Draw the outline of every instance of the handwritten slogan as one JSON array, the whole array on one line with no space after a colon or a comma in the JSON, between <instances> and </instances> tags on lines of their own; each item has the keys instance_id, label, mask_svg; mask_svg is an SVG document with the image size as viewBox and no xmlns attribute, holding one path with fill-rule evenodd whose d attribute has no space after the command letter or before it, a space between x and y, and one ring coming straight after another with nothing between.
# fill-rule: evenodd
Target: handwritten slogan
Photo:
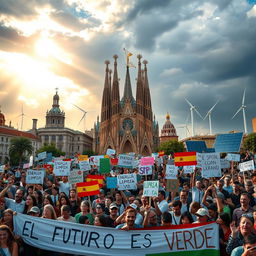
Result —
<instances>
[{"instance_id":1,"label":"handwritten slogan","mask_svg":"<svg viewBox=\"0 0 256 256\"><path fill-rule=\"evenodd\" d=\"M136 190L137 188L136 183L137 185L137 178L136 174L132 173L133 174L122 174L117 176L117 184L118 190Z\"/></svg>"},{"instance_id":2,"label":"handwritten slogan","mask_svg":"<svg viewBox=\"0 0 256 256\"><path fill-rule=\"evenodd\" d=\"M54 169L53 171L56 176L68 176L70 175L70 171L71 161L55 161L54 164Z\"/></svg>"},{"instance_id":3,"label":"handwritten slogan","mask_svg":"<svg viewBox=\"0 0 256 256\"><path fill-rule=\"evenodd\" d=\"M45 172L44 170L27 170L26 179L26 183L29 184L43 184Z\"/></svg>"}]
</instances>

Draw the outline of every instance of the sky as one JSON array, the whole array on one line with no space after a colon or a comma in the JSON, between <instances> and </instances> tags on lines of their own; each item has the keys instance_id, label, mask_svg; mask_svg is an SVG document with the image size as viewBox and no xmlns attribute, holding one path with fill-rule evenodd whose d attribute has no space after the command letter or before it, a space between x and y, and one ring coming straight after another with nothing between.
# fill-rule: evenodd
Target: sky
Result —
<instances>
[{"instance_id":1,"label":"sky","mask_svg":"<svg viewBox=\"0 0 256 256\"><path fill-rule=\"evenodd\" d=\"M127 49L134 55L129 59L136 67L138 54L148 61L148 74L151 93L153 111L161 129L165 121L166 113L169 112L180 139L191 135L191 122L189 106L184 98L188 99L204 117L209 109L219 100L212 113L212 128L214 133L225 133L233 130L244 131L242 111L231 120L236 111L241 107L244 89L248 132L252 132L252 118L256 116L256 43L256 5L253 4L254 0L99 0L0 0L0 104L8 125L11 120L13 127L21 129L21 115L23 107L24 116L22 129L26 130L32 128L32 118L38 118L38 127L44 127L46 111L51 108L53 96L57 87L60 98L60 106L66 115L66 127L78 130L91 129L100 112L104 80L105 60L110 60L110 66L113 70L113 55L118 54L118 72L120 79L120 94L123 95L125 75L125 55L123 48ZM194 116L195 134L209 134L209 123L207 119L203 120L195 112ZM130 68L133 96L136 97L136 68ZM74 104L88 112L85 121L79 122L83 114Z\"/></svg>"}]
</instances>

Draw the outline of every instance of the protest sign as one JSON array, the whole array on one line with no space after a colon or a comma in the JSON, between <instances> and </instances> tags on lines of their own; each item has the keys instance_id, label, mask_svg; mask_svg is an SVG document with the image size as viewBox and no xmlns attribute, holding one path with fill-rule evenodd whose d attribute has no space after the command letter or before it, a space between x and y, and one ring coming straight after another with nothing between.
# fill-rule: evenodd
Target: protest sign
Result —
<instances>
[{"instance_id":1,"label":"protest sign","mask_svg":"<svg viewBox=\"0 0 256 256\"><path fill-rule=\"evenodd\" d=\"M108 189L113 189L117 187L117 177L107 177L106 182L106 183Z\"/></svg>"},{"instance_id":2,"label":"protest sign","mask_svg":"<svg viewBox=\"0 0 256 256\"><path fill-rule=\"evenodd\" d=\"M104 158L104 155L98 155L94 156L91 156L90 159L90 164L93 165L99 166L100 164L100 159Z\"/></svg>"},{"instance_id":3,"label":"protest sign","mask_svg":"<svg viewBox=\"0 0 256 256\"><path fill-rule=\"evenodd\" d=\"M118 190L136 190L137 188L136 183L137 185L137 178L136 174L132 173L133 174L122 174L117 176L117 186Z\"/></svg>"},{"instance_id":4,"label":"protest sign","mask_svg":"<svg viewBox=\"0 0 256 256\"><path fill-rule=\"evenodd\" d=\"M29 161L29 167L33 166L33 156L30 156Z\"/></svg>"},{"instance_id":5,"label":"protest sign","mask_svg":"<svg viewBox=\"0 0 256 256\"><path fill-rule=\"evenodd\" d=\"M23 169L28 169L30 166L30 164L28 163L24 163L23 165Z\"/></svg>"},{"instance_id":6,"label":"protest sign","mask_svg":"<svg viewBox=\"0 0 256 256\"><path fill-rule=\"evenodd\" d=\"M166 228L131 230L128 232L117 229L78 224L65 221L57 221L44 218L36 218L25 214L17 213L14 217L14 232L21 237L24 242L35 247L69 254L94 256L98 255L107 256L128 256L132 255L141 256L149 255L153 256L168 255L177 255L182 256L189 255L206 256L204 255L219 256L219 227L217 223L212 222L204 224L200 224L174 225Z\"/></svg>"},{"instance_id":7,"label":"protest sign","mask_svg":"<svg viewBox=\"0 0 256 256\"><path fill-rule=\"evenodd\" d=\"M158 153L152 153L151 156L154 157L155 160L158 156Z\"/></svg>"},{"instance_id":8,"label":"protest sign","mask_svg":"<svg viewBox=\"0 0 256 256\"><path fill-rule=\"evenodd\" d=\"M163 164L163 160L162 157L158 157L157 159L156 157L156 162L157 166L161 166L159 165Z\"/></svg>"},{"instance_id":9,"label":"protest sign","mask_svg":"<svg viewBox=\"0 0 256 256\"><path fill-rule=\"evenodd\" d=\"M80 170L85 171L90 171L91 170L91 166L89 162L90 161L80 161L79 164Z\"/></svg>"},{"instance_id":10,"label":"protest sign","mask_svg":"<svg viewBox=\"0 0 256 256\"><path fill-rule=\"evenodd\" d=\"M234 154L228 153L226 157L227 160L229 161L240 162L240 154Z\"/></svg>"},{"instance_id":11,"label":"protest sign","mask_svg":"<svg viewBox=\"0 0 256 256\"><path fill-rule=\"evenodd\" d=\"M152 175L152 166L148 166L150 165L146 166L139 166L139 174L142 175Z\"/></svg>"},{"instance_id":12,"label":"protest sign","mask_svg":"<svg viewBox=\"0 0 256 256\"><path fill-rule=\"evenodd\" d=\"M88 161L88 155L78 155L77 159L79 160L77 161Z\"/></svg>"},{"instance_id":13,"label":"protest sign","mask_svg":"<svg viewBox=\"0 0 256 256\"><path fill-rule=\"evenodd\" d=\"M220 158L220 154L218 153L203 153L202 156L202 176L206 178L217 177L221 177L221 171Z\"/></svg>"},{"instance_id":14,"label":"protest sign","mask_svg":"<svg viewBox=\"0 0 256 256\"><path fill-rule=\"evenodd\" d=\"M166 182L166 191L171 192L179 192L179 184L177 178L175 179L167 179Z\"/></svg>"},{"instance_id":15,"label":"protest sign","mask_svg":"<svg viewBox=\"0 0 256 256\"><path fill-rule=\"evenodd\" d=\"M106 155L111 156L111 155L115 155L116 151L113 149L107 149Z\"/></svg>"},{"instance_id":16,"label":"protest sign","mask_svg":"<svg viewBox=\"0 0 256 256\"><path fill-rule=\"evenodd\" d=\"M193 166L183 166L184 174L190 174L194 172L195 168L194 164Z\"/></svg>"},{"instance_id":17,"label":"protest sign","mask_svg":"<svg viewBox=\"0 0 256 256\"><path fill-rule=\"evenodd\" d=\"M118 158L118 166L128 168L132 168L134 159L134 157L135 156L131 155L120 154Z\"/></svg>"},{"instance_id":18,"label":"protest sign","mask_svg":"<svg viewBox=\"0 0 256 256\"><path fill-rule=\"evenodd\" d=\"M0 165L0 173L4 172L5 168L5 165Z\"/></svg>"},{"instance_id":19,"label":"protest sign","mask_svg":"<svg viewBox=\"0 0 256 256\"><path fill-rule=\"evenodd\" d=\"M44 159L47 158L47 152L46 151L44 152L38 153L37 160L39 161Z\"/></svg>"},{"instance_id":20,"label":"protest sign","mask_svg":"<svg viewBox=\"0 0 256 256\"><path fill-rule=\"evenodd\" d=\"M166 174L165 179L177 179L178 169L178 167L173 165L166 165Z\"/></svg>"},{"instance_id":21,"label":"protest sign","mask_svg":"<svg viewBox=\"0 0 256 256\"><path fill-rule=\"evenodd\" d=\"M230 168L230 164L229 160L225 159L220 159L221 169L226 169Z\"/></svg>"},{"instance_id":22,"label":"protest sign","mask_svg":"<svg viewBox=\"0 0 256 256\"><path fill-rule=\"evenodd\" d=\"M108 158L101 158L100 160L99 171L101 174L108 173L110 172L110 159Z\"/></svg>"},{"instance_id":23,"label":"protest sign","mask_svg":"<svg viewBox=\"0 0 256 256\"><path fill-rule=\"evenodd\" d=\"M54 169L53 171L56 176L69 176L70 174L70 169L71 161L55 161L54 164Z\"/></svg>"},{"instance_id":24,"label":"protest sign","mask_svg":"<svg viewBox=\"0 0 256 256\"><path fill-rule=\"evenodd\" d=\"M154 165L154 161L155 161L154 157L144 157L140 159L140 165L143 166Z\"/></svg>"},{"instance_id":25,"label":"protest sign","mask_svg":"<svg viewBox=\"0 0 256 256\"><path fill-rule=\"evenodd\" d=\"M70 184L75 184L81 182L83 182L84 181L83 176L83 172L82 170L74 169L70 172L69 178L68 176L68 180Z\"/></svg>"},{"instance_id":26,"label":"protest sign","mask_svg":"<svg viewBox=\"0 0 256 256\"><path fill-rule=\"evenodd\" d=\"M158 180L156 181L144 181L143 186L143 196L151 196L153 197L158 196L159 185L159 181Z\"/></svg>"},{"instance_id":27,"label":"protest sign","mask_svg":"<svg viewBox=\"0 0 256 256\"><path fill-rule=\"evenodd\" d=\"M140 160L135 159L133 160L133 164L132 168L134 169L139 167Z\"/></svg>"},{"instance_id":28,"label":"protest sign","mask_svg":"<svg viewBox=\"0 0 256 256\"><path fill-rule=\"evenodd\" d=\"M248 161L247 161L239 164L239 168L241 172L245 171L254 170L255 166L254 165L254 161L252 160Z\"/></svg>"},{"instance_id":29,"label":"protest sign","mask_svg":"<svg viewBox=\"0 0 256 256\"><path fill-rule=\"evenodd\" d=\"M197 161L196 167L201 168L202 166L202 153L198 153L197 151L196 155Z\"/></svg>"},{"instance_id":30,"label":"protest sign","mask_svg":"<svg viewBox=\"0 0 256 256\"><path fill-rule=\"evenodd\" d=\"M27 169L26 179L26 183L29 184L43 184L45 172L44 170L35 170L29 169L28 171Z\"/></svg>"}]
</instances>

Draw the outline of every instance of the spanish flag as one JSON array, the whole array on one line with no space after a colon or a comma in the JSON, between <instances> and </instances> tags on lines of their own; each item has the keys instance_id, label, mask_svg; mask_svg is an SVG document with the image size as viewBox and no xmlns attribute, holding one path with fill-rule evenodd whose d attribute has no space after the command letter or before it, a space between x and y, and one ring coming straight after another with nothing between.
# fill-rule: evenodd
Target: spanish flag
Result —
<instances>
[{"instance_id":1,"label":"spanish flag","mask_svg":"<svg viewBox=\"0 0 256 256\"><path fill-rule=\"evenodd\" d=\"M103 187L103 176L99 175L87 175L86 180L86 182L95 181L97 181L99 185L100 188Z\"/></svg>"},{"instance_id":2,"label":"spanish flag","mask_svg":"<svg viewBox=\"0 0 256 256\"><path fill-rule=\"evenodd\" d=\"M174 160L175 166L186 166L195 165L197 164L196 153L197 152L178 152L180 153L175 153L174 156Z\"/></svg>"},{"instance_id":3,"label":"spanish flag","mask_svg":"<svg viewBox=\"0 0 256 256\"><path fill-rule=\"evenodd\" d=\"M165 152L164 151L160 151L159 153L158 151L158 156L160 157L164 156Z\"/></svg>"},{"instance_id":4,"label":"spanish flag","mask_svg":"<svg viewBox=\"0 0 256 256\"><path fill-rule=\"evenodd\" d=\"M91 181L89 182L81 182L76 184L77 192L78 197L82 197L94 195L98 195L99 193L99 185L97 181Z\"/></svg>"}]
</instances>

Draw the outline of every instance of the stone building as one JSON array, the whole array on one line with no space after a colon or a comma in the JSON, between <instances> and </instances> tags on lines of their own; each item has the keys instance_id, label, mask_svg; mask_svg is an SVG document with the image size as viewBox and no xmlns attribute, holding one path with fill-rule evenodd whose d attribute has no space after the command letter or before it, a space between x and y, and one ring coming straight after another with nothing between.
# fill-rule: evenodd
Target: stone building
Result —
<instances>
[{"instance_id":1,"label":"stone building","mask_svg":"<svg viewBox=\"0 0 256 256\"><path fill-rule=\"evenodd\" d=\"M166 141L172 140L174 141L178 141L178 137L176 133L176 130L173 124L171 123L170 119L170 115L171 114L167 113L166 118L166 120L161 131L160 139L160 143L162 143Z\"/></svg>"},{"instance_id":2,"label":"stone building","mask_svg":"<svg viewBox=\"0 0 256 256\"><path fill-rule=\"evenodd\" d=\"M147 70L147 60L143 61L144 68L142 70L141 55L137 55L138 61L138 68L136 90L136 98L133 97L130 75L129 54L126 69L126 74L123 97L120 100L119 79L117 68L117 60L118 56L114 54L114 66L113 77L111 77L111 72L109 68L110 61L106 61L105 79L102 99L101 112L101 119L98 118L94 126L95 135L94 135L95 151L100 154L104 154L108 148L115 149L117 153L126 153L133 152L144 155L148 155L155 151L159 144L159 129L158 124L153 116Z\"/></svg>"}]
</instances>

